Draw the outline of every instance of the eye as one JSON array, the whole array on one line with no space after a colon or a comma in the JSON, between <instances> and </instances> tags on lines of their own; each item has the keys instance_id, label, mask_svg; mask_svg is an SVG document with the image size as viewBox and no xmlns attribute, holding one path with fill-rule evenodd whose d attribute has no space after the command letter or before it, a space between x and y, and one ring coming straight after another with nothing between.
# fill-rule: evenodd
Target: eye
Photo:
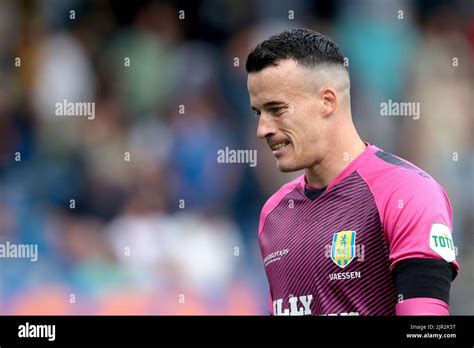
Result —
<instances>
[{"instance_id":1,"label":"eye","mask_svg":"<svg viewBox=\"0 0 474 348\"><path fill-rule=\"evenodd\" d=\"M254 111L254 116L257 117L261 115L261 112L256 110L252 110Z\"/></svg>"},{"instance_id":2,"label":"eye","mask_svg":"<svg viewBox=\"0 0 474 348\"><path fill-rule=\"evenodd\" d=\"M272 114L277 115L281 113L284 108L285 107L273 107L275 108L271 108L270 111Z\"/></svg>"}]
</instances>

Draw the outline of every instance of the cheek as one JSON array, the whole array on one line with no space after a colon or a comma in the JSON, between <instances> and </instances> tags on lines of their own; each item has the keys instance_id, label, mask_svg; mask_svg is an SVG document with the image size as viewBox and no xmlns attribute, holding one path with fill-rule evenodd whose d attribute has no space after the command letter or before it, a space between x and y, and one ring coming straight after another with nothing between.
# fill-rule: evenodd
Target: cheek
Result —
<instances>
[{"instance_id":1,"label":"cheek","mask_svg":"<svg viewBox=\"0 0 474 348\"><path fill-rule=\"evenodd\" d=\"M318 155L321 146L322 138L320 132L320 128L318 128L316 124L310 122L303 127L299 129L299 132L296 138L296 143L294 147L297 157L303 160L311 160Z\"/></svg>"},{"instance_id":2,"label":"cheek","mask_svg":"<svg viewBox=\"0 0 474 348\"><path fill-rule=\"evenodd\" d=\"M318 132L319 128L319 116L316 111L316 105L307 105L307 106L296 111L294 115L295 127L298 127L300 133L304 135L305 139L313 139Z\"/></svg>"},{"instance_id":3,"label":"cheek","mask_svg":"<svg viewBox=\"0 0 474 348\"><path fill-rule=\"evenodd\" d=\"M316 123L316 120L312 119L308 119L301 123L301 126L299 126L298 133L299 142L303 145L308 146L310 146L316 142L317 142L320 137L320 129ZM309 149L304 149L307 150Z\"/></svg>"}]
</instances>

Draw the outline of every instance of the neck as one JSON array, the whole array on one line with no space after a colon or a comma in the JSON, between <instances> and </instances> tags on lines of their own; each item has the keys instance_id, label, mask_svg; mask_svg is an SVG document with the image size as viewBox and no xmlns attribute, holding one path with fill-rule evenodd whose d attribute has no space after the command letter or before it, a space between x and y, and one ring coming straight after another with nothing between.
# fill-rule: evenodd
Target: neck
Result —
<instances>
[{"instance_id":1,"label":"neck","mask_svg":"<svg viewBox=\"0 0 474 348\"><path fill-rule=\"evenodd\" d=\"M335 178L358 156L365 151L366 147L365 145L357 133L354 126L351 123L351 127L345 132L338 132L337 136L333 137L336 141L331 143L331 144L323 159L312 166L306 169L306 178L309 185L320 188L325 187Z\"/></svg>"}]
</instances>

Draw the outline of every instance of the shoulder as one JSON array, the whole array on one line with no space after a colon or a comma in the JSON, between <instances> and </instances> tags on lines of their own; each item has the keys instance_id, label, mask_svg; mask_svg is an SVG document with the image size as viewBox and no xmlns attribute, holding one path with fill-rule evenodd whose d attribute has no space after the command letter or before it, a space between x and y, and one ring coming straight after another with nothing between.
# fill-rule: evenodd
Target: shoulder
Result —
<instances>
[{"instance_id":1,"label":"shoulder","mask_svg":"<svg viewBox=\"0 0 474 348\"><path fill-rule=\"evenodd\" d=\"M450 210L449 201L444 190L433 177L418 167L408 161L389 153L379 150L377 150L363 168L359 168L359 173L367 183L374 196L379 210L382 214L387 210L404 208L406 206L411 207L417 210L421 210L424 206L441 207Z\"/></svg>"},{"instance_id":2,"label":"shoulder","mask_svg":"<svg viewBox=\"0 0 474 348\"><path fill-rule=\"evenodd\" d=\"M259 236L263 229L263 225L267 217L278 205L282 201L286 195L296 189L298 185L300 185L302 180L304 180L304 175L302 175L280 187L266 202L263 206L261 212L260 216L259 229Z\"/></svg>"},{"instance_id":3,"label":"shoulder","mask_svg":"<svg viewBox=\"0 0 474 348\"><path fill-rule=\"evenodd\" d=\"M429 174L402 158L381 151L375 153L361 170L361 174L373 193L383 227L390 248L391 270L400 261L412 258L428 258L443 259L449 263L455 260L454 249L451 236L452 230L452 212L449 200L443 188ZM448 238L449 242L446 246L436 245L439 237ZM454 262L455 268L459 266Z\"/></svg>"}]
</instances>

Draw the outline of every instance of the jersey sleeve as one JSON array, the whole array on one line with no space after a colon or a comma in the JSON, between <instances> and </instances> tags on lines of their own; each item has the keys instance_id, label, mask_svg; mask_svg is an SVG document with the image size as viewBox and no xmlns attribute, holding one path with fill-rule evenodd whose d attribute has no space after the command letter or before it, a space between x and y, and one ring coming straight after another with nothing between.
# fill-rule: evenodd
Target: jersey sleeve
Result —
<instances>
[{"instance_id":1,"label":"jersey sleeve","mask_svg":"<svg viewBox=\"0 0 474 348\"><path fill-rule=\"evenodd\" d=\"M397 304L396 307L396 315L399 316L425 315L428 316L445 316L449 315L449 307L446 302L435 298L429 298L422 297L418 298L411 298Z\"/></svg>"},{"instance_id":2,"label":"jersey sleeve","mask_svg":"<svg viewBox=\"0 0 474 348\"><path fill-rule=\"evenodd\" d=\"M266 217L271 209L272 209L274 204L272 200L270 198L265 204L260 214L259 224L258 231L258 236L259 238L262 232L263 232L263 228L265 221ZM273 315L273 302L272 298L271 289L269 289L268 300L268 311L270 315ZM261 253L262 261L264 260L264 256L261 248Z\"/></svg>"},{"instance_id":3,"label":"jersey sleeve","mask_svg":"<svg viewBox=\"0 0 474 348\"><path fill-rule=\"evenodd\" d=\"M432 179L414 173L406 178L401 178L395 184L385 203L382 221L389 246L390 253L391 271L402 260L418 258L428 258L442 260L452 264L458 273L459 267L455 259L455 249L452 236L452 215L451 206L445 191Z\"/></svg>"},{"instance_id":4,"label":"jersey sleeve","mask_svg":"<svg viewBox=\"0 0 474 348\"><path fill-rule=\"evenodd\" d=\"M295 189L296 185L298 185L304 180L304 176L300 176L292 181L284 185L275 193L268 199L262 208L260 215L259 221L258 232L258 237L260 248L262 260L264 262L265 255L263 254L263 250L260 238L264 232L264 228L267 217L286 195L290 192ZM274 315L272 292L270 287L269 291L268 308L270 315Z\"/></svg>"}]
</instances>

